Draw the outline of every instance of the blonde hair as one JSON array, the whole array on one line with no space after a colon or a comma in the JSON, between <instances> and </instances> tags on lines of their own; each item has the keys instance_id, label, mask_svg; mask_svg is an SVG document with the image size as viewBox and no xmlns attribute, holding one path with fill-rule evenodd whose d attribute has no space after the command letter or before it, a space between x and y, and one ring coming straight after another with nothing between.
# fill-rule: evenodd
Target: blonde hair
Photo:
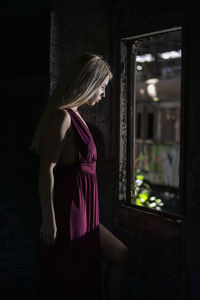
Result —
<instances>
[{"instance_id":1,"label":"blonde hair","mask_svg":"<svg viewBox=\"0 0 200 300\"><path fill-rule=\"evenodd\" d=\"M41 137L44 129L49 119L57 108L63 108L79 106L87 102L95 93L107 76L109 76L109 80L113 79L112 78L112 74L109 66L107 62L100 56L89 53L86 53L76 59L63 74L58 81L56 86L53 90L46 105L45 109L37 126L35 131L30 149L39 155L39 150Z\"/></svg>"}]
</instances>

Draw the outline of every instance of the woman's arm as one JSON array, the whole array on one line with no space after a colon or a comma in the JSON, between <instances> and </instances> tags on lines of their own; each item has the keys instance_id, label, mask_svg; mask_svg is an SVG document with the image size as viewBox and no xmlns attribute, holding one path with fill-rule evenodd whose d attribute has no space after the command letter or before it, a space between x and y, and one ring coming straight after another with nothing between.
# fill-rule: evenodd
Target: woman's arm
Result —
<instances>
[{"instance_id":1,"label":"woman's arm","mask_svg":"<svg viewBox=\"0 0 200 300\"><path fill-rule=\"evenodd\" d=\"M42 224L40 232L40 235L44 242L51 243L55 240L56 236L56 228L55 215L53 203L54 181L53 170L56 164L59 160L64 144L66 140L66 134L69 127L71 123L71 119L69 115L66 111L58 109L53 115L48 122L41 139L40 150L40 158L39 181L39 195L42 214Z\"/></svg>"}]
</instances>

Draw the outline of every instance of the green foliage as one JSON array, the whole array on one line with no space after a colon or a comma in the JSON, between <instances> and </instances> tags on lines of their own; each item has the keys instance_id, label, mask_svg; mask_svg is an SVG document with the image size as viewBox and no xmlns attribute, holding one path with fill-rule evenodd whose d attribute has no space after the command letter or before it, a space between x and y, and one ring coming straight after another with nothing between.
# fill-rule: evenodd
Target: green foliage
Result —
<instances>
[{"instance_id":1,"label":"green foliage","mask_svg":"<svg viewBox=\"0 0 200 300\"><path fill-rule=\"evenodd\" d=\"M154 209L158 210L162 210L162 206L164 205L162 199L156 197L152 192L151 186L149 185L145 179L145 173L149 172L149 168L150 167L146 166L143 172L139 169L136 170L135 189L131 188L131 202L139 206L143 206ZM145 158L148 158L142 154L144 153L140 153L140 154L136 160L136 162L139 161L144 161Z\"/></svg>"}]
</instances>

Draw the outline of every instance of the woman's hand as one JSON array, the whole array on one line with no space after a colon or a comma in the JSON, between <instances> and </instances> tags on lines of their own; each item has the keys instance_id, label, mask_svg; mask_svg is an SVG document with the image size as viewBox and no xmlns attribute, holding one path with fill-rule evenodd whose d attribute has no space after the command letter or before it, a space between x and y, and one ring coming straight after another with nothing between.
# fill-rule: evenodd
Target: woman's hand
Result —
<instances>
[{"instance_id":1,"label":"woman's hand","mask_svg":"<svg viewBox=\"0 0 200 300\"><path fill-rule=\"evenodd\" d=\"M56 222L52 220L47 221L46 219L44 222L43 220L40 230L40 237L43 241L45 243L49 245L55 244L56 240L57 230Z\"/></svg>"}]
</instances>

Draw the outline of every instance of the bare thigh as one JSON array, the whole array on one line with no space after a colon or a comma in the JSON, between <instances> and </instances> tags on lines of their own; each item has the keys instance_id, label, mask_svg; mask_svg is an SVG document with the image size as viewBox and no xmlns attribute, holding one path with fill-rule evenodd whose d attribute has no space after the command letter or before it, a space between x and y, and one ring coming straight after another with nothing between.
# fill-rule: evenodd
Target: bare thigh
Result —
<instances>
[{"instance_id":1,"label":"bare thigh","mask_svg":"<svg viewBox=\"0 0 200 300\"><path fill-rule=\"evenodd\" d=\"M121 241L105 227L101 224L99 224L100 234L100 244L102 257L109 263L113 264L120 263L124 263L128 256L128 249L126 245Z\"/></svg>"}]
</instances>

